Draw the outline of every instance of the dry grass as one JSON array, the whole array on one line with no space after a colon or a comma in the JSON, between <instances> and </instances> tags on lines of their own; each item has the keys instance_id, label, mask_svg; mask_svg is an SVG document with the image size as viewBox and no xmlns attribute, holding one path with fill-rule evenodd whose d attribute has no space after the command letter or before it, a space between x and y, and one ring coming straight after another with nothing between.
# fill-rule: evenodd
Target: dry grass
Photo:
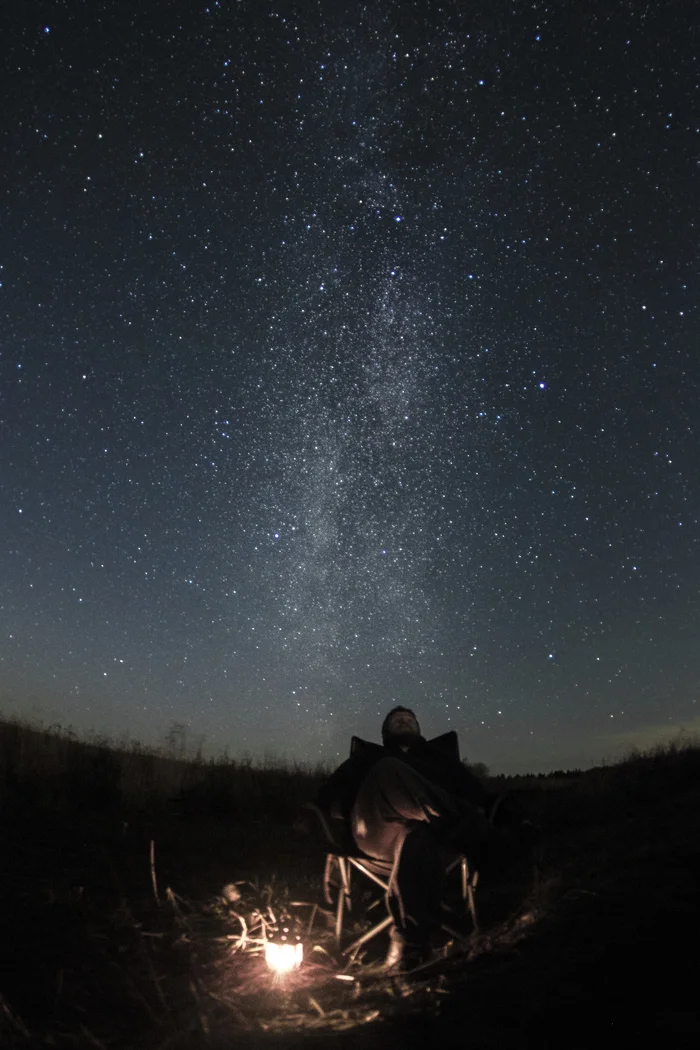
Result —
<instances>
[{"instance_id":1,"label":"dry grass","mask_svg":"<svg viewBox=\"0 0 700 1050\"><path fill-rule=\"evenodd\" d=\"M3 1046L156 1050L257 1045L260 1039L330 1038L331 1033L361 1031L369 1041L378 1021L401 1023L410 1013L436 1018L461 998L465 981L481 980L479 1002L497 1001L520 953L541 953L571 913L596 908L620 887L631 896L653 892L653 883L637 884L638 874L667 863L668 884L682 901L685 890L677 859L698 837L686 827L688 812L697 812L700 750L694 741L628 757L624 762L569 777L494 779L491 786L516 792L524 811L544 828L535 863L501 885L479 887L482 933L463 942L445 942L439 960L409 983L386 978L377 964L381 945L349 965L334 946L329 915L319 903L320 858L289 827L299 805L313 795L323 772L290 767L262 768L247 762L210 762L94 741L82 742L64 731L0 722L0 799L8 862L0 876L0 905L8 978L0 987L0 1041ZM283 926L304 938L306 957L302 969L279 981L264 967L263 944ZM367 921L357 914L355 932Z\"/></svg>"},{"instance_id":2,"label":"dry grass","mask_svg":"<svg viewBox=\"0 0 700 1050\"><path fill-rule=\"evenodd\" d=\"M135 809L146 813L161 811L165 806L193 816L199 813L235 819L279 819L294 812L327 774L327 769L291 763L257 764L250 760L204 759L200 753L188 756L179 744L172 748L147 748L137 743L118 746L103 738L80 740L72 730L56 725L46 728L9 720L0 722L0 804L20 800L51 807L84 805L94 809Z\"/></svg>"}]
</instances>

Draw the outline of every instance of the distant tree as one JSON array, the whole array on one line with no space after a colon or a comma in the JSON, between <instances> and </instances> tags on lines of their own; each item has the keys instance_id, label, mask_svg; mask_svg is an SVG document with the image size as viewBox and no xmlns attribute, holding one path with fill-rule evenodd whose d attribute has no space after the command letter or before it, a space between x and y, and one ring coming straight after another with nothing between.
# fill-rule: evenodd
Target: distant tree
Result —
<instances>
[{"instance_id":1,"label":"distant tree","mask_svg":"<svg viewBox=\"0 0 700 1050\"><path fill-rule=\"evenodd\" d=\"M173 722L165 738L165 746L166 750L172 757L183 758L186 756L187 748L187 726L183 723L177 722Z\"/></svg>"},{"instance_id":2,"label":"distant tree","mask_svg":"<svg viewBox=\"0 0 700 1050\"><path fill-rule=\"evenodd\" d=\"M485 779L489 777L490 773L488 766L482 762L476 762L474 763L465 763L471 772L480 779Z\"/></svg>"}]
</instances>

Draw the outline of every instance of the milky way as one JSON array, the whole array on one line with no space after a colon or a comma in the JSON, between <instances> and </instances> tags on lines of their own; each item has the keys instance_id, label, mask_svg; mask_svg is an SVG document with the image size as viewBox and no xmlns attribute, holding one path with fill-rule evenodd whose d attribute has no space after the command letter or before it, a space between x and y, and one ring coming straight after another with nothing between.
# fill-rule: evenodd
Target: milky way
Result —
<instances>
[{"instance_id":1,"label":"milky way","mask_svg":"<svg viewBox=\"0 0 700 1050\"><path fill-rule=\"evenodd\" d=\"M216 750L335 760L353 732L376 738L382 714L396 701L414 706L428 734L457 727L468 755L505 769L583 764L700 724L696 708L698 604L697 95L691 36L679 8L596 4L444 5L423 0L358 5L249 2L191 8L67 3L44 23L22 11L4 31L0 254L0 491L0 694L3 711L92 731L159 741L175 721Z\"/></svg>"}]
</instances>

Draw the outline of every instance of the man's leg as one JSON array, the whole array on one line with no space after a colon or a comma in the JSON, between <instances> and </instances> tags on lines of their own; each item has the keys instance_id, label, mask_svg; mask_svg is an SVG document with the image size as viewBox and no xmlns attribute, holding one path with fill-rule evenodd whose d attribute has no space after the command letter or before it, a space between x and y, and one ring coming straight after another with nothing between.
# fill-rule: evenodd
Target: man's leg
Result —
<instances>
[{"instance_id":1,"label":"man's leg","mask_svg":"<svg viewBox=\"0 0 700 1050\"><path fill-rule=\"evenodd\" d=\"M427 954L431 936L439 928L443 870L440 842L446 829L453 826L458 819L458 805L447 793L421 776L399 758L385 758L372 768L363 782L352 812L353 835L358 845L367 855L393 863L391 908L396 924L391 959L400 963L404 947L410 947L413 963Z\"/></svg>"},{"instance_id":2,"label":"man's leg","mask_svg":"<svg viewBox=\"0 0 700 1050\"><path fill-rule=\"evenodd\" d=\"M418 823L429 824L436 840L443 844L447 851L464 852L472 864L478 868L485 847L494 838L494 829L483 813L474 806L451 795L419 774L399 758L388 757L375 764L364 779L352 811L352 828L355 841L367 855L392 862L401 848L408 827Z\"/></svg>"},{"instance_id":3,"label":"man's leg","mask_svg":"<svg viewBox=\"0 0 700 1050\"><path fill-rule=\"evenodd\" d=\"M444 863L439 843L431 831L429 823L421 821L408 828L398 860L398 869L396 873L396 899L392 904L392 912L396 920L396 924L406 942L416 945L427 954L431 937L440 927L442 898L444 881Z\"/></svg>"},{"instance_id":4,"label":"man's leg","mask_svg":"<svg viewBox=\"0 0 700 1050\"><path fill-rule=\"evenodd\" d=\"M455 815L455 808L449 794L427 780L398 758L388 757L375 764L364 779L351 814L353 835L359 847L370 856L383 860L394 861L401 847L409 824L419 822L443 821Z\"/></svg>"}]
</instances>

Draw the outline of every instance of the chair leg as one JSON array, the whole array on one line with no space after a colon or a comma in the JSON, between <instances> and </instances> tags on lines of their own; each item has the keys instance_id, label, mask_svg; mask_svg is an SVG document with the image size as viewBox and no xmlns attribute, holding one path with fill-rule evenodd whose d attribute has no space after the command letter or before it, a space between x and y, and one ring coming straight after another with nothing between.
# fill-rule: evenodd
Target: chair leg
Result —
<instances>
[{"instance_id":1,"label":"chair leg","mask_svg":"<svg viewBox=\"0 0 700 1050\"><path fill-rule=\"evenodd\" d=\"M337 896L335 903L335 935L336 943L340 944L345 906L350 904L349 897L350 890L345 858L329 852L326 857L324 872L323 885L324 898L327 904L334 905L332 889L336 890ZM334 877L336 866L338 871L337 879Z\"/></svg>"},{"instance_id":2,"label":"chair leg","mask_svg":"<svg viewBox=\"0 0 700 1050\"><path fill-rule=\"evenodd\" d=\"M335 925L335 938L337 946L341 944L345 911L352 909L351 888L351 873L353 865L388 893L390 888L388 883L369 870L356 858L350 858L336 854L327 854L324 876L324 891L326 902L332 903L331 886L337 890ZM465 911L469 913L474 931L478 932L479 928L474 891L478 880L478 871L471 872L465 856L454 860L446 870L449 874L459 863L461 896ZM386 919L376 925L343 950L343 954L353 957L363 945L383 931L395 921L390 914ZM451 935L463 941L463 936L457 933L450 927L443 925L443 929ZM334 878L336 865L338 870L337 882Z\"/></svg>"},{"instance_id":3,"label":"chair leg","mask_svg":"<svg viewBox=\"0 0 700 1050\"><path fill-rule=\"evenodd\" d=\"M361 936L343 950L343 955L349 955L353 957L361 946L382 932L394 922L393 917L390 915Z\"/></svg>"},{"instance_id":4,"label":"chair leg","mask_svg":"<svg viewBox=\"0 0 700 1050\"><path fill-rule=\"evenodd\" d=\"M335 860L338 866L340 877L340 883L338 887L338 899L337 904L335 934L336 944L340 944L342 933L345 906L350 912L351 906L350 873L348 864L346 858L336 855Z\"/></svg>"}]
</instances>

